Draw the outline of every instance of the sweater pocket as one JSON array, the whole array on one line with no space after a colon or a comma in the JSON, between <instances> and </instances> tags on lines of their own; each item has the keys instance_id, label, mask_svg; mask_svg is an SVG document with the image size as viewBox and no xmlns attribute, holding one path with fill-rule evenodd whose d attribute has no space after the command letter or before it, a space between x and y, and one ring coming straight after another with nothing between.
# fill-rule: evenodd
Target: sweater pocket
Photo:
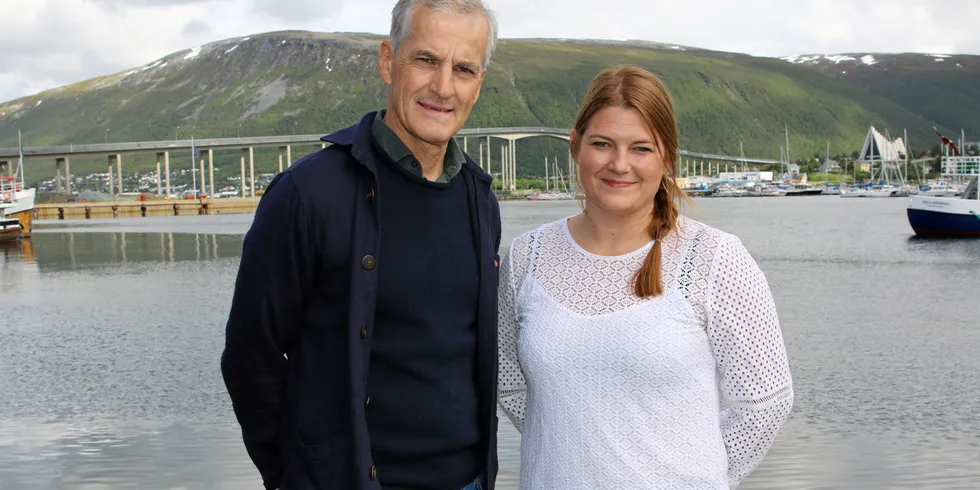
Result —
<instances>
[{"instance_id":1,"label":"sweater pocket","mask_svg":"<svg viewBox=\"0 0 980 490\"><path fill-rule=\"evenodd\" d=\"M292 444L291 460L287 466L281 485L281 490L348 490L354 487L351 448L350 440L346 437L337 437L321 443L310 445L305 443L299 435L294 432Z\"/></svg>"}]
</instances>

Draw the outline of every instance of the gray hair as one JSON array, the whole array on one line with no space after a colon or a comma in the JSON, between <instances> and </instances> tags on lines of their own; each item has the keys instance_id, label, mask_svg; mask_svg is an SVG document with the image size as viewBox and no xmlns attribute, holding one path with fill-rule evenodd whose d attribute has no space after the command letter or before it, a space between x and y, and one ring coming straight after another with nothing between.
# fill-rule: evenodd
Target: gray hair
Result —
<instances>
[{"instance_id":1,"label":"gray hair","mask_svg":"<svg viewBox=\"0 0 980 490\"><path fill-rule=\"evenodd\" d=\"M392 18L389 39L396 53L407 38L411 33L412 21L412 14L416 6L421 6L430 10L446 12L456 14L481 14L488 22L488 38L487 47L483 62L483 70L487 69L489 65L491 56L495 49L498 32L498 26L494 13L484 5L483 0L398 0L392 11Z\"/></svg>"}]
</instances>

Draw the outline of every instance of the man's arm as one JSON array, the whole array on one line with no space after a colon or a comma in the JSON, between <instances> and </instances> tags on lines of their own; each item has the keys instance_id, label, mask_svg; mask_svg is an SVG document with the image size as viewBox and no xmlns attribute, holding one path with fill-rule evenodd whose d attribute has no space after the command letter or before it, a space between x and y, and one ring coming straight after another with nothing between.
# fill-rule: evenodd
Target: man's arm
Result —
<instances>
[{"instance_id":1,"label":"man's arm","mask_svg":"<svg viewBox=\"0 0 980 490\"><path fill-rule=\"evenodd\" d=\"M247 452L257 468L267 489L278 488L282 472L279 445L279 428L283 390L288 362L284 355L302 325L304 307L310 288L314 265L308 217L290 173L286 172L276 177L267 189L258 206L252 224L244 240L242 255L226 329L226 344L221 359L221 370L238 421L241 426Z\"/></svg>"}]
</instances>

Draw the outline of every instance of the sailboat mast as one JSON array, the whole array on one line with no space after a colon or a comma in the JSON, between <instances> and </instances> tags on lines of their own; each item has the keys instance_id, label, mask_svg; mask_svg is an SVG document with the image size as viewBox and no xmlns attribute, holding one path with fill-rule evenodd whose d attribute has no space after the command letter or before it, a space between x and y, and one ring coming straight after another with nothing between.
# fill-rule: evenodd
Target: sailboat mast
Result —
<instances>
[{"instance_id":1,"label":"sailboat mast","mask_svg":"<svg viewBox=\"0 0 980 490\"><path fill-rule=\"evenodd\" d=\"M744 149L743 143L740 139L740 153L742 161L742 171L747 173L747 164L745 160Z\"/></svg>"},{"instance_id":2,"label":"sailboat mast","mask_svg":"<svg viewBox=\"0 0 980 490\"><path fill-rule=\"evenodd\" d=\"M549 191L548 170L549 163L546 155L545 157L545 163L544 167L545 173L545 186L546 184L545 192Z\"/></svg>"},{"instance_id":3,"label":"sailboat mast","mask_svg":"<svg viewBox=\"0 0 980 490\"><path fill-rule=\"evenodd\" d=\"M785 171L788 173L788 166L791 161L790 156L790 151L788 135L788 125L784 123L785 132L786 146L786 161L787 163Z\"/></svg>"},{"instance_id":4,"label":"sailboat mast","mask_svg":"<svg viewBox=\"0 0 980 490\"><path fill-rule=\"evenodd\" d=\"M905 169L904 171L905 175L904 180L909 180L908 170L908 166L911 150L907 134L907 128L903 128L903 132L906 151L905 165Z\"/></svg>"},{"instance_id":5,"label":"sailboat mast","mask_svg":"<svg viewBox=\"0 0 980 490\"><path fill-rule=\"evenodd\" d=\"M19 151L18 172L20 176L22 186L25 183L24 178L24 167L23 169L24 161L22 138L21 130L18 128L18 145ZM15 176L15 183L16 181L16 174Z\"/></svg>"}]
</instances>

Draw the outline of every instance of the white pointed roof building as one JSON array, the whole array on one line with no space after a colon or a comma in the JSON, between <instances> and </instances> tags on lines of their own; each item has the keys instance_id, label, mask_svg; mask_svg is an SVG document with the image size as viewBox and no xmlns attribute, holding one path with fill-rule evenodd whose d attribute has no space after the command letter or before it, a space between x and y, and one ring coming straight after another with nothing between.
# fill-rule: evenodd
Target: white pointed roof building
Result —
<instances>
[{"instance_id":1,"label":"white pointed roof building","mask_svg":"<svg viewBox=\"0 0 980 490\"><path fill-rule=\"evenodd\" d=\"M907 149L904 141L900 137L890 141L886 136L877 131L874 126L870 126L863 146L858 159L860 161L897 162L904 161L907 153Z\"/></svg>"}]
</instances>

